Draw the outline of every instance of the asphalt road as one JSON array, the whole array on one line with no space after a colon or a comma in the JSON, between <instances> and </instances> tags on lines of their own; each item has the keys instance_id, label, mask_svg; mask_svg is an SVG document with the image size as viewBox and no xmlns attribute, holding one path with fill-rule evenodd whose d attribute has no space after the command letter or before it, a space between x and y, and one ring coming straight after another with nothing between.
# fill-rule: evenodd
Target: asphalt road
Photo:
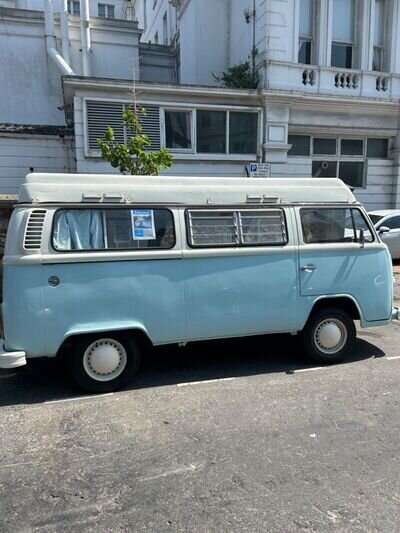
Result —
<instances>
[{"instance_id":1,"label":"asphalt road","mask_svg":"<svg viewBox=\"0 0 400 533\"><path fill-rule=\"evenodd\" d=\"M198 344L181 349L158 349L149 356L135 385L127 390L105 396L84 396L72 386L62 367L41 361L15 374L0 374L0 532L106 532L110 531L189 532L298 532L360 531L399 532L400 526L400 322L383 329L363 330L353 356L344 364L321 368L306 364L296 337L278 336Z\"/></svg>"}]
</instances>

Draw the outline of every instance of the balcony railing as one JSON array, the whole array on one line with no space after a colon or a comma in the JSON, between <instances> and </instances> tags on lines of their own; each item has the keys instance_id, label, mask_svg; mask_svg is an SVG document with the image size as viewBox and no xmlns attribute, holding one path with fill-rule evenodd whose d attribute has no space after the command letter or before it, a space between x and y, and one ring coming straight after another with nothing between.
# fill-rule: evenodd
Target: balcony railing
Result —
<instances>
[{"instance_id":1,"label":"balcony railing","mask_svg":"<svg viewBox=\"0 0 400 533\"><path fill-rule=\"evenodd\" d=\"M266 63L266 88L279 90L296 91L326 95L351 96L383 99L387 100L400 98L400 74L381 73L369 71L353 70L297 64L274 61Z\"/></svg>"}]
</instances>

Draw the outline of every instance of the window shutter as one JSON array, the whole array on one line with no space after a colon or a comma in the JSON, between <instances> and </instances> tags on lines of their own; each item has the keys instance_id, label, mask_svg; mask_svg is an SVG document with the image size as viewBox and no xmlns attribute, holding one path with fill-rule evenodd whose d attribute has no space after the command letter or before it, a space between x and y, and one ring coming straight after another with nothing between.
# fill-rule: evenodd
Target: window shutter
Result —
<instances>
[{"instance_id":1,"label":"window shutter","mask_svg":"<svg viewBox=\"0 0 400 533\"><path fill-rule=\"evenodd\" d=\"M112 127L114 131L116 142L121 143L125 142L124 128L122 124L122 120L123 104L118 102L96 101L86 101L87 117L87 124L88 146L89 150L99 150L97 139L103 137L108 127Z\"/></svg>"},{"instance_id":2,"label":"window shutter","mask_svg":"<svg viewBox=\"0 0 400 533\"><path fill-rule=\"evenodd\" d=\"M142 126L142 133L148 136L151 143L149 150L159 150L161 146L160 141L160 118L159 107L155 106L149 106L144 104L143 106L146 112L146 116L140 115L140 122Z\"/></svg>"}]
</instances>

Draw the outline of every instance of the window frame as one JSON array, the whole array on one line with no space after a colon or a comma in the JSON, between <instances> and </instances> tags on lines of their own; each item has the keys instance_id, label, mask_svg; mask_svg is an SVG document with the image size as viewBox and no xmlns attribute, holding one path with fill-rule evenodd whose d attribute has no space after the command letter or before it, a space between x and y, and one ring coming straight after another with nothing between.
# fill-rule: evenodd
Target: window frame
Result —
<instances>
[{"instance_id":1,"label":"window frame","mask_svg":"<svg viewBox=\"0 0 400 533\"><path fill-rule=\"evenodd\" d=\"M180 153L195 154L197 146L194 145L197 141L196 137L196 133L195 126L196 128L195 119L196 114L194 108L181 108L174 106L169 106L160 108L161 114L161 118L160 127L161 131L160 140L161 146L166 149L170 152L179 154ZM166 123L165 112L185 112L190 113L190 132L191 148L171 148L167 147Z\"/></svg>"},{"instance_id":2,"label":"window frame","mask_svg":"<svg viewBox=\"0 0 400 533\"><path fill-rule=\"evenodd\" d=\"M74 16L80 16L80 1L78 0L68 0L68 6L67 4L68 10L68 14ZM78 10L76 11L75 12L74 5L76 5L78 6Z\"/></svg>"},{"instance_id":3,"label":"window frame","mask_svg":"<svg viewBox=\"0 0 400 533\"><path fill-rule=\"evenodd\" d=\"M263 137L263 120L264 112L262 107L258 106L246 106L240 105L236 106L182 103L180 102L166 102L158 100L150 100L144 99L137 102L137 106L147 106L158 107L159 111L160 143L160 148L166 148L166 143L165 120L164 109L176 111L192 111L192 128L192 149L167 149L173 154L176 160L193 160L195 155L196 160L211 161L224 161L228 159L232 161L246 161L246 165L249 161L255 161L257 157L261 152L261 141ZM201 153L197 152L197 138L196 133L197 129L196 114L197 110L225 111L253 113L257 116L257 140L255 153L241 154L231 154L226 151L223 153ZM123 109L132 105L131 101L121 98L111 98L83 96L82 101L83 126L84 130L84 152L85 158L101 158L101 153L100 149L89 149L89 129L87 113L87 102L118 103L122 105ZM125 133L124 142L128 139L124 128ZM226 135L229 135L229 129L226 129ZM230 126L227 119L227 127Z\"/></svg>"},{"instance_id":4,"label":"window frame","mask_svg":"<svg viewBox=\"0 0 400 533\"><path fill-rule=\"evenodd\" d=\"M359 4L358 0L350 0L354 2L354 10L353 33L353 41L348 40L336 39L333 36L333 18L334 16L332 11L332 37L330 45L330 66L335 69L342 69L351 70L355 68L356 52L357 48L358 36L358 24L359 8ZM351 48L351 65L348 67L338 66L332 65L332 50L334 45L341 46L345 46Z\"/></svg>"},{"instance_id":5,"label":"window frame","mask_svg":"<svg viewBox=\"0 0 400 533\"><path fill-rule=\"evenodd\" d=\"M304 232L301 213L303 211L320 209L333 210L350 210L352 216L353 230L354 232L354 218L353 211L357 210L371 233L372 241L366 241L365 244L371 244L379 242L376 235L376 231L372 223L360 207L348 205L308 205L310 206L305 206L298 209L299 229L300 244L306 246L322 246L343 245L347 247L349 245L355 245L360 246L360 242L358 240L353 242L337 241L307 242L304 237Z\"/></svg>"},{"instance_id":6,"label":"window frame","mask_svg":"<svg viewBox=\"0 0 400 533\"><path fill-rule=\"evenodd\" d=\"M95 204L93 205L65 207L65 206L55 209L52 216L51 233L50 245L52 250L59 254L64 254L77 253L81 254L88 253L109 253L113 254L121 252L129 252L136 253L141 252L166 251L174 249L177 243L177 226L174 213L171 208L165 207L154 207L147 205L132 205L116 206L100 204ZM162 210L169 211L171 215L174 241L172 246L166 247L132 248L112 248L82 249L60 250L56 248L54 241L54 232L57 215L60 211L85 210L89 209L98 210L98 211L113 210L128 210L128 211L144 209L145 210ZM106 236L104 217L102 214L102 219L104 235Z\"/></svg>"},{"instance_id":7,"label":"window frame","mask_svg":"<svg viewBox=\"0 0 400 533\"><path fill-rule=\"evenodd\" d=\"M115 19L115 4L111 4L102 2L98 2L97 7L98 5L98 17L101 18L111 19ZM100 6L104 6L104 10L105 14L104 16L100 15ZM113 16L110 16L109 11L110 11L110 7L113 8Z\"/></svg>"},{"instance_id":8,"label":"window frame","mask_svg":"<svg viewBox=\"0 0 400 533\"><path fill-rule=\"evenodd\" d=\"M299 17L298 38L297 63L302 64L310 65L314 64L315 37L316 23L316 12L317 4L315 0L311 0L311 7L312 11L311 16L311 35L305 35L300 32L300 19ZM310 43L310 63L300 63L299 58L300 51L302 43ZM299 9L301 9L301 0L299 2Z\"/></svg>"},{"instance_id":9,"label":"window frame","mask_svg":"<svg viewBox=\"0 0 400 533\"><path fill-rule=\"evenodd\" d=\"M311 166L313 162L337 162L336 175L331 177L339 178L340 167L340 163L349 162L347 163L356 162L363 163L364 167L363 170L362 185L355 187L357 189L365 189L367 186L366 182L367 174L367 163L369 158L367 154L368 139L387 139L383 137L366 137L346 135L342 136L330 136L325 134L317 135L303 133L295 132L290 132L289 135L309 137L310 139L310 153L308 156L304 155L290 155L288 152L288 157L292 158L306 158L311 159ZM323 154L314 153L314 139L336 139L336 154L323 155ZM341 144L342 140L358 140L363 142L363 150L361 155L350 155L342 154L341 149ZM382 159L379 157L372 157L372 159ZM387 157L383 159L389 159Z\"/></svg>"},{"instance_id":10,"label":"window frame","mask_svg":"<svg viewBox=\"0 0 400 533\"><path fill-rule=\"evenodd\" d=\"M275 206L261 205L263 206L251 207L246 207L238 206L219 208L221 207L190 207L186 208L184 213L186 241L187 246L192 249L225 249L229 248L234 249L257 248L264 247L264 248L289 246L290 242L286 213L284 208ZM190 212L226 212L233 213L233 217L235 221L235 225L238 229L238 234L239 242L235 244L227 243L229 244L193 244L190 232ZM272 210L280 211L283 215L283 219L285 231L286 241L278 243L246 243L242 242L242 238L239 217L239 213L244 212L270 211Z\"/></svg>"}]
</instances>

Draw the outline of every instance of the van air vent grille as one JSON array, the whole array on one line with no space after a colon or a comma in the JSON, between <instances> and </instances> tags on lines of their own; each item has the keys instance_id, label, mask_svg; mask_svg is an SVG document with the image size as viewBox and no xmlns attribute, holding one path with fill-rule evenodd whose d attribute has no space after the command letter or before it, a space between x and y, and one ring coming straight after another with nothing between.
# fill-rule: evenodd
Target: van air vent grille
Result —
<instances>
[{"instance_id":1,"label":"van air vent grille","mask_svg":"<svg viewBox=\"0 0 400 533\"><path fill-rule=\"evenodd\" d=\"M40 249L43 230L46 213L46 210L42 210L36 209L31 212L29 216L28 222L26 228L24 242L24 249L29 250L35 250Z\"/></svg>"}]
</instances>

